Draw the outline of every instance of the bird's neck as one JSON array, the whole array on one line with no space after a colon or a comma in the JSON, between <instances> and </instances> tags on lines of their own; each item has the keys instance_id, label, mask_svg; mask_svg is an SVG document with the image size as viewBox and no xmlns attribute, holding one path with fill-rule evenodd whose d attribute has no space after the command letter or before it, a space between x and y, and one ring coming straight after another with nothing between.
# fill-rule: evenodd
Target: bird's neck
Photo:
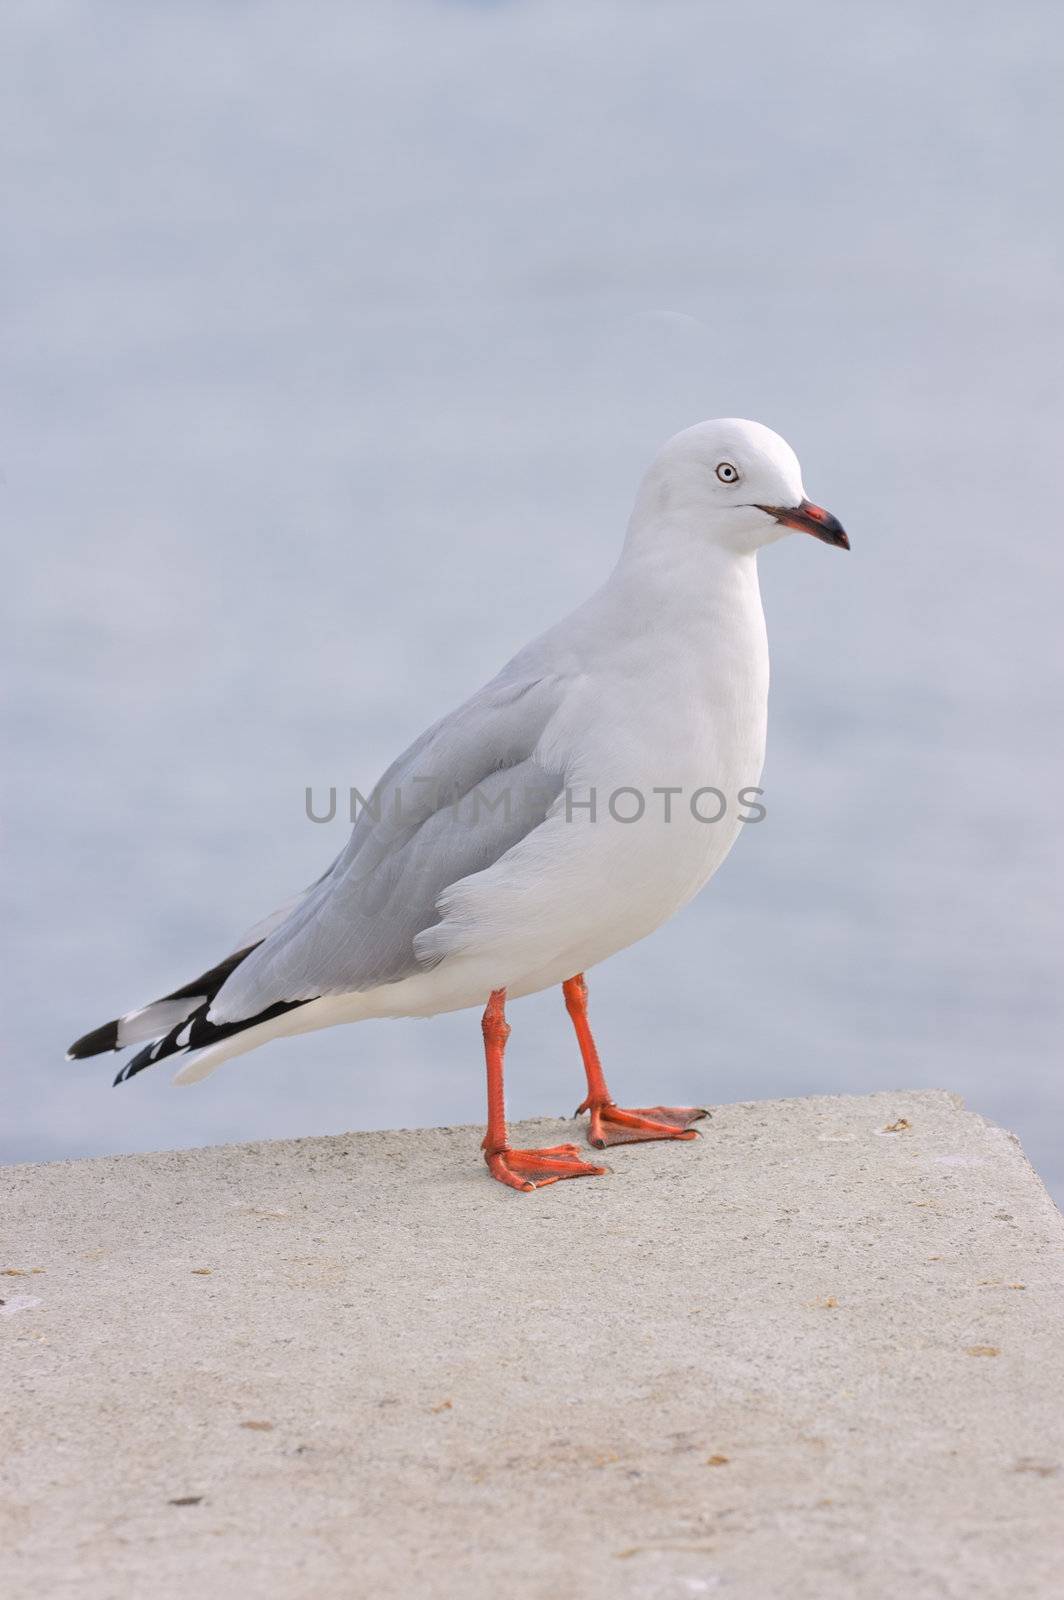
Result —
<instances>
[{"instance_id":1,"label":"bird's neck","mask_svg":"<svg viewBox=\"0 0 1064 1600\"><path fill-rule=\"evenodd\" d=\"M755 552L733 552L706 540L670 536L671 529L642 528L634 539L631 533L607 586L611 601L620 607L628 625L717 638L763 637L764 623Z\"/></svg>"}]
</instances>

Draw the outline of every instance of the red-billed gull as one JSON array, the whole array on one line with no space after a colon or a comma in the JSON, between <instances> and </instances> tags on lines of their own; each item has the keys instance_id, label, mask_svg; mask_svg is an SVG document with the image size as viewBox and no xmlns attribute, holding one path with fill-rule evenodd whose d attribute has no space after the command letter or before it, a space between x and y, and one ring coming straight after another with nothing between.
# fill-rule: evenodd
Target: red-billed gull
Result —
<instances>
[{"instance_id":1,"label":"red-billed gull","mask_svg":"<svg viewBox=\"0 0 1064 1600\"><path fill-rule=\"evenodd\" d=\"M698 892L726 857L759 790L765 743L769 661L756 564L757 550L795 528L847 549L847 536L835 518L806 498L798 460L783 439L759 423L727 418L690 427L665 444L641 483L619 561L600 591L522 651L473 697L426 731L388 770L358 816L347 846L323 877L245 936L235 951L174 993L85 1035L68 1052L74 1058L144 1043L114 1081L121 1082L170 1055L183 1058L176 1082L191 1082L270 1039L370 1017L422 1015L482 1005L489 1099L484 1156L494 1178L522 1190L606 1170L583 1160L576 1144L521 1151L508 1143L503 1094L506 1000L561 983L583 1057L591 1144L694 1138L700 1107L619 1108L609 1093L588 1023L584 971L655 930Z\"/></svg>"}]
</instances>

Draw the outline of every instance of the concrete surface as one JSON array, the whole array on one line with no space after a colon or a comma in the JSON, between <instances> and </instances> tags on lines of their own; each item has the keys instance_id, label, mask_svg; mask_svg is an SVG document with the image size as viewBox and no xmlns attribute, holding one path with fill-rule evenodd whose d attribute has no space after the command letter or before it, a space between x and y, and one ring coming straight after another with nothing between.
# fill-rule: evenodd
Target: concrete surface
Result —
<instances>
[{"instance_id":1,"label":"concrete surface","mask_svg":"<svg viewBox=\"0 0 1064 1600\"><path fill-rule=\"evenodd\" d=\"M6 1169L1 1290L6 1491L0 1533L0 1579L8 1596L288 1600L684 1597L718 1593L755 1600L863 1600L868 1597L1046 1600L1064 1593L1064 1353L1062 1347L1064 1225L1012 1137L942 1093L895 1093L719 1107L700 1143L615 1149L611 1175L520 1196L488 1181L477 1154L478 1129L364 1134ZM539 1122L519 1128L523 1142L555 1142L567 1125Z\"/></svg>"}]
</instances>

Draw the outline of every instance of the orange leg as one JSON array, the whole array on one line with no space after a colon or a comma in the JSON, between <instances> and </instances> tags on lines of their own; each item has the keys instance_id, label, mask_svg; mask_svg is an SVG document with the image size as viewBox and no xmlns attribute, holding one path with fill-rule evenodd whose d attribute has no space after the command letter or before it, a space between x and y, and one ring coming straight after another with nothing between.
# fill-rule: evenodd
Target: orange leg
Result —
<instances>
[{"instance_id":1,"label":"orange leg","mask_svg":"<svg viewBox=\"0 0 1064 1600\"><path fill-rule=\"evenodd\" d=\"M505 1047L511 1031L505 1019L505 989L492 992L482 1020L487 1072L488 1124L482 1147L489 1170L495 1179L515 1189L529 1191L568 1178L605 1173L609 1169L584 1162L578 1145L568 1144L538 1149L515 1149L510 1147L506 1130L503 1076Z\"/></svg>"},{"instance_id":2,"label":"orange leg","mask_svg":"<svg viewBox=\"0 0 1064 1600\"><path fill-rule=\"evenodd\" d=\"M708 1115L704 1108L655 1106L649 1108L627 1109L616 1106L609 1092L587 1017L587 983L582 973L562 984L567 1009L577 1035L587 1079L588 1095L577 1109L577 1116L585 1110L590 1112L588 1142L599 1148L613 1144L661 1139L693 1140L699 1134L688 1125Z\"/></svg>"}]
</instances>

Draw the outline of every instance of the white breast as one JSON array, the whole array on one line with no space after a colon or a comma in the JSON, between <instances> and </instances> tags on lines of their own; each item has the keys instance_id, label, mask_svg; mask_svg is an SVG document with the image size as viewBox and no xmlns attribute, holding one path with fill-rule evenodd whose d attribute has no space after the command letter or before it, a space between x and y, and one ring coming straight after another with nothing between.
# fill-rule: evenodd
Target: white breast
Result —
<instances>
[{"instance_id":1,"label":"white breast","mask_svg":"<svg viewBox=\"0 0 1064 1600\"><path fill-rule=\"evenodd\" d=\"M452 887L443 898L444 921L432 931L433 949L446 957L432 975L433 1009L446 991L455 1006L476 1003L485 982L517 994L533 992L590 967L653 931L698 892L717 869L742 829L740 791L759 785L764 756L769 659L753 557L731 563L712 585L681 592L682 602L663 611L644 591L634 597L624 583L608 586L583 618L585 649L558 712L543 735L539 754L547 766L566 771L567 785L550 818L491 868ZM725 815L711 822L721 803L709 790L724 795Z\"/></svg>"}]
</instances>

